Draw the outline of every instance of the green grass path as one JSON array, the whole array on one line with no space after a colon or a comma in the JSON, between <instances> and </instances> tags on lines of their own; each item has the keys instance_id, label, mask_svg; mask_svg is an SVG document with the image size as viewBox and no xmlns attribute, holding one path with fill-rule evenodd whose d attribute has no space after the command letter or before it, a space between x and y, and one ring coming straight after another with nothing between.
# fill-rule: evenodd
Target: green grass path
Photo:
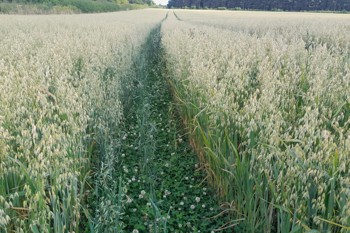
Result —
<instances>
[{"instance_id":1,"label":"green grass path","mask_svg":"<svg viewBox=\"0 0 350 233\"><path fill-rule=\"evenodd\" d=\"M119 172L116 177L120 176L126 186L126 202L122 219L125 225L125 232L211 232L228 223L228 219L223 215L219 215L222 211L218 204L218 200L213 191L205 181L205 172L199 168L198 160L191 148L185 133L180 123L180 119L172 102L172 95L166 80L162 76L165 65L162 58L160 31L160 25L151 34L144 47L145 51L135 65L139 71L139 75L135 80L130 101L125 107L125 129L122 136L121 157Z\"/></svg>"}]
</instances>

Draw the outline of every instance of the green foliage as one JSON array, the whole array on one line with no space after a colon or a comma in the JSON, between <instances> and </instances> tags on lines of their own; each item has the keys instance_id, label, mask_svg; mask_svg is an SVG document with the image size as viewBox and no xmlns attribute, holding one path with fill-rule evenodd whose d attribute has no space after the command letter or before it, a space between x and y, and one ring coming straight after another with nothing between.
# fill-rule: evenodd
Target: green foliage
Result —
<instances>
[{"instance_id":1,"label":"green foliage","mask_svg":"<svg viewBox=\"0 0 350 233\"><path fill-rule=\"evenodd\" d=\"M124 10L138 9L147 7L148 5L152 5L152 1L146 0L139 0L135 1L121 0L112 1L102 0L98 1L92 0L38 0L36 1L28 0L9 1L0 1L0 13L11 13L34 14L61 13L79 13L110 12Z\"/></svg>"},{"instance_id":2,"label":"green foliage","mask_svg":"<svg viewBox=\"0 0 350 233\"><path fill-rule=\"evenodd\" d=\"M127 0L116 0L116 3L119 5L124 5L129 3L129 1Z\"/></svg>"},{"instance_id":3,"label":"green foliage","mask_svg":"<svg viewBox=\"0 0 350 233\"><path fill-rule=\"evenodd\" d=\"M122 177L126 192L127 199L123 209L123 215L119 218L124 224L124 232L195 232L199 231L206 232L219 228L230 221L225 214L219 216L220 210L213 190L206 185L204 172L200 168L196 156L191 149L184 131L180 130L181 124L177 115L176 107L172 103L172 96L167 83L163 76L166 71L163 54L160 42L159 26L150 35L147 41L143 46L143 50L135 60L137 71L136 75L132 77L134 85L124 91L132 94L125 101L126 105L124 128L121 137L122 142L121 147L122 156L118 164L115 176Z\"/></svg>"},{"instance_id":4,"label":"green foliage","mask_svg":"<svg viewBox=\"0 0 350 233\"><path fill-rule=\"evenodd\" d=\"M198 8L210 8L217 9L220 7L224 7L232 9L242 8L243 9L251 9L270 10L274 10L278 9L290 11L305 11L309 10L316 11L324 10L335 11L350 11L350 5L347 0L339 0L335 1L323 0L314 1L304 0L279 0L281 1L273 0L198 0L194 1L188 0L170 0L168 4L169 8L175 7L176 8L183 8L192 6L196 6Z\"/></svg>"}]
</instances>

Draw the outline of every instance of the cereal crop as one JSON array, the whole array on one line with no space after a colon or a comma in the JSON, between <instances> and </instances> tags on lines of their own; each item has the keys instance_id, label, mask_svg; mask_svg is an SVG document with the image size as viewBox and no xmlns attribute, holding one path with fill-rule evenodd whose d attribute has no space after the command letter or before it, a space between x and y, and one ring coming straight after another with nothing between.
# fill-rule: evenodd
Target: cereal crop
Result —
<instances>
[{"instance_id":1,"label":"cereal crop","mask_svg":"<svg viewBox=\"0 0 350 233\"><path fill-rule=\"evenodd\" d=\"M227 211L242 222L236 226L244 232L307 232L312 229L322 232L348 232L350 224L350 178L349 174L350 134L350 23L348 15L300 13L229 12L207 11L182 11L178 10L163 26L163 38L169 75L183 116L199 150L202 161L210 176L212 182L227 202Z\"/></svg>"},{"instance_id":2,"label":"cereal crop","mask_svg":"<svg viewBox=\"0 0 350 233\"><path fill-rule=\"evenodd\" d=\"M82 223L87 218L88 194L93 192L92 186L105 185L107 190L118 180L107 181L108 174L113 172L106 162L112 163L118 157L114 150L115 135L122 117L122 90L128 87L129 79L133 74L133 62L150 31L166 14L160 11L135 11L106 14L91 15L49 16L0 16L0 160L0 232L78 232ZM90 174L94 169L97 173L101 171L96 179L90 180L97 174ZM108 207L104 206L104 211L112 216ZM103 205L103 201L99 200L97 205Z\"/></svg>"},{"instance_id":3,"label":"cereal crop","mask_svg":"<svg viewBox=\"0 0 350 233\"><path fill-rule=\"evenodd\" d=\"M0 232L134 232L249 232L253 233L350 232L350 16L346 14L147 9L114 13L70 15L0 15Z\"/></svg>"}]
</instances>

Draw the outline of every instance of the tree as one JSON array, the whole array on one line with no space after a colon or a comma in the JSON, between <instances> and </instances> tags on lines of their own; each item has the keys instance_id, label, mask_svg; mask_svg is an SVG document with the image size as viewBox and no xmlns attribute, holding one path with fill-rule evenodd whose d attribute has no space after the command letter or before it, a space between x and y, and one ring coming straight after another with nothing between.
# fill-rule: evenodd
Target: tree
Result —
<instances>
[{"instance_id":1,"label":"tree","mask_svg":"<svg viewBox=\"0 0 350 233\"><path fill-rule=\"evenodd\" d=\"M268 10L279 9L289 11L319 10L328 10L335 11L350 10L350 0L170 0L168 6L168 7L183 8L183 7L212 8L224 7L231 8L253 9Z\"/></svg>"},{"instance_id":2,"label":"tree","mask_svg":"<svg viewBox=\"0 0 350 233\"><path fill-rule=\"evenodd\" d=\"M116 0L116 3L119 5L128 4L129 3L128 0Z\"/></svg>"}]
</instances>

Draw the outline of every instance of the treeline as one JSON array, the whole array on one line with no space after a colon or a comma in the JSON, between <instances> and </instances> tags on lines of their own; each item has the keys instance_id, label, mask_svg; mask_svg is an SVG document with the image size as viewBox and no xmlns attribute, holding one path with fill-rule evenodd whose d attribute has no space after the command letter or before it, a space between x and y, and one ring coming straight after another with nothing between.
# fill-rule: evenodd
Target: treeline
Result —
<instances>
[{"instance_id":1,"label":"treeline","mask_svg":"<svg viewBox=\"0 0 350 233\"><path fill-rule=\"evenodd\" d=\"M150 5L153 4L152 0L94 0L94 2L107 2L114 3L118 5L129 4L146 4ZM0 0L0 2L15 3L49 3L57 5L66 1L63 0ZM81 0L84 2L88 2L91 0Z\"/></svg>"},{"instance_id":2,"label":"treeline","mask_svg":"<svg viewBox=\"0 0 350 233\"><path fill-rule=\"evenodd\" d=\"M0 0L0 13L31 14L72 13L88 13L107 12L111 12L115 11L136 9L143 8L147 5L153 5L152 0Z\"/></svg>"},{"instance_id":3,"label":"treeline","mask_svg":"<svg viewBox=\"0 0 350 233\"><path fill-rule=\"evenodd\" d=\"M181 8L218 8L241 9L273 10L298 11L319 11L323 10L332 11L350 11L350 0L169 0L168 7Z\"/></svg>"}]
</instances>

